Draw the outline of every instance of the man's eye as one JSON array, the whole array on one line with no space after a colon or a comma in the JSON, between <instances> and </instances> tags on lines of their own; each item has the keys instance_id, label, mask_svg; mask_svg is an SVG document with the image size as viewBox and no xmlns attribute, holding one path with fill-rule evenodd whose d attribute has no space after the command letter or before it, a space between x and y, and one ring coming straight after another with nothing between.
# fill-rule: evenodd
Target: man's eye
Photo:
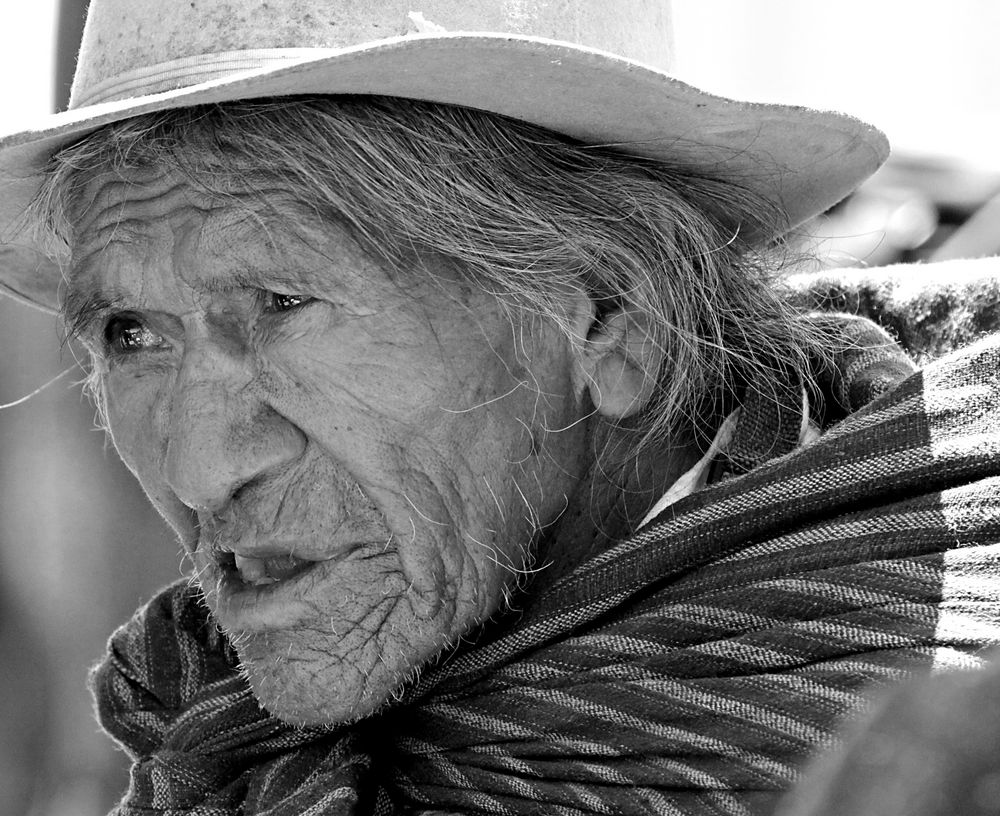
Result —
<instances>
[{"instance_id":1,"label":"man's eye","mask_svg":"<svg viewBox=\"0 0 1000 816\"><path fill-rule=\"evenodd\" d=\"M312 298L304 296L272 292L267 295L267 310L273 312L282 312L291 310L310 302Z\"/></svg>"},{"instance_id":2,"label":"man's eye","mask_svg":"<svg viewBox=\"0 0 1000 816\"><path fill-rule=\"evenodd\" d=\"M112 353L126 354L139 351L156 346L162 343L163 339L135 317L120 315L110 319L106 325L104 333L104 338L108 348Z\"/></svg>"}]
</instances>

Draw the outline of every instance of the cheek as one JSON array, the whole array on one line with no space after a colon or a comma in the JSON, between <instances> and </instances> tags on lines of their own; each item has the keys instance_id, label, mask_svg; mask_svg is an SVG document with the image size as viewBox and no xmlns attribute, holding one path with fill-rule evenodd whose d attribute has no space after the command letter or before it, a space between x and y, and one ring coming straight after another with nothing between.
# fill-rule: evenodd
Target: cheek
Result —
<instances>
[{"instance_id":1,"label":"cheek","mask_svg":"<svg viewBox=\"0 0 1000 816\"><path fill-rule=\"evenodd\" d=\"M351 329L311 333L260 347L257 352L262 368L260 382L271 398L294 406L312 423L324 425L337 418L361 414L377 416L382 423L424 421L430 408L448 398L441 393L450 376L442 376L446 363L423 352L412 334L384 332L380 336L353 324Z\"/></svg>"},{"instance_id":2,"label":"cheek","mask_svg":"<svg viewBox=\"0 0 1000 816\"><path fill-rule=\"evenodd\" d=\"M398 540L404 571L426 590L445 583L462 586L465 598L489 598L483 605L492 607L523 565L534 527L551 522L564 506L577 470L569 442L579 443L576 429L559 435L555 446L547 429L572 426L580 407L571 389L567 359L559 343L538 344L531 352L531 367L515 353L510 323L498 315L491 324L426 326L423 331L401 319L377 329L364 319L331 331L316 321L302 321L301 331L273 335L256 349L263 370L259 381L268 401L356 481L380 509Z\"/></svg>"},{"instance_id":3,"label":"cheek","mask_svg":"<svg viewBox=\"0 0 1000 816\"><path fill-rule=\"evenodd\" d=\"M111 372L103 377L100 388L101 402L108 433L119 456L138 481L154 507L175 532L188 550L193 551L197 543L197 526L196 515L178 500L164 480L162 465L166 446L165 405L161 392L161 384L158 379Z\"/></svg>"},{"instance_id":4,"label":"cheek","mask_svg":"<svg viewBox=\"0 0 1000 816\"><path fill-rule=\"evenodd\" d=\"M271 344L260 352L264 370L261 380L270 403L355 480L380 509L398 541L403 568L422 589L434 594L446 583L466 584L464 595L500 595L494 560L507 560L493 539L506 520L521 517L512 507L510 474L494 472L494 466L523 460L530 451L530 437L524 427L489 406L518 384L499 362L493 352L476 348L478 358L469 357L470 342L447 363L440 347L431 352L410 333L375 340L372 332L357 331L349 338L323 337Z\"/></svg>"},{"instance_id":5,"label":"cheek","mask_svg":"<svg viewBox=\"0 0 1000 816\"><path fill-rule=\"evenodd\" d=\"M108 429L116 449L125 463L144 484L153 476L156 444L158 437L155 419L156 392L140 379L112 373L106 376L102 387L104 411Z\"/></svg>"},{"instance_id":6,"label":"cheek","mask_svg":"<svg viewBox=\"0 0 1000 816\"><path fill-rule=\"evenodd\" d=\"M336 458L386 469L438 471L440 480L460 481L474 459L510 458L523 456L534 400L518 393L530 377L520 377L515 365L504 362L490 345L468 339L462 342L403 325L380 333L359 323L349 331L317 332L261 347L258 352L262 365L260 383L272 405ZM509 416L505 400L518 403L517 411L528 415L519 421Z\"/></svg>"}]
</instances>

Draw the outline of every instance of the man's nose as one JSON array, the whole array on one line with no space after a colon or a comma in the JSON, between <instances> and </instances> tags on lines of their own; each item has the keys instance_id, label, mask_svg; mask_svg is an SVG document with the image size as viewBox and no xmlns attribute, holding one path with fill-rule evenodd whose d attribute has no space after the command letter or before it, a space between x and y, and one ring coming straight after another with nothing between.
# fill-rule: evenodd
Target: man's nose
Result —
<instances>
[{"instance_id":1,"label":"man's nose","mask_svg":"<svg viewBox=\"0 0 1000 816\"><path fill-rule=\"evenodd\" d=\"M204 512L220 512L244 485L295 460L304 451L305 439L301 431L260 398L258 388L254 387L252 365L240 352L203 342L187 351L174 384L169 412L165 465L165 478L172 491L187 507Z\"/></svg>"}]
</instances>

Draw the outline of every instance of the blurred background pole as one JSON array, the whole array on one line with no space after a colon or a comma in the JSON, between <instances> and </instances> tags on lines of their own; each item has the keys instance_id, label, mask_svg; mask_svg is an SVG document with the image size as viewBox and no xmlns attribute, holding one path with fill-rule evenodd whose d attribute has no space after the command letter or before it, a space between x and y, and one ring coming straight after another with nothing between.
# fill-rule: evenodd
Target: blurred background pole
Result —
<instances>
[{"instance_id":1,"label":"blurred background pole","mask_svg":"<svg viewBox=\"0 0 1000 816\"><path fill-rule=\"evenodd\" d=\"M59 0L56 25L56 51L53 95L54 109L58 111L65 110L68 104L72 79L89 0Z\"/></svg>"}]
</instances>

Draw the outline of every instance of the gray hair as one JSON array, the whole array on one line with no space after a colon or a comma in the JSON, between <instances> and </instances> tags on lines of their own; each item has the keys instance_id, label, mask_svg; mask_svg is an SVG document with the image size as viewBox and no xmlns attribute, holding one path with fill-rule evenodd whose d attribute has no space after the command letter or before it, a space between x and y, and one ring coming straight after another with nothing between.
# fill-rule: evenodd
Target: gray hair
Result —
<instances>
[{"instance_id":1,"label":"gray hair","mask_svg":"<svg viewBox=\"0 0 1000 816\"><path fill-rule=\"evenodd\" d=\"M426 253L451 259L462 273L506 302L560 320L560 293L582 280L601 315L618 308L646 315L654 341L665 352L652 405L635 424L637 443L662 441L678 430L690 432L744 389L771 390L791 372L808 385L811 371L832 341L814 324L799 318L776 287L778 264L760 237L783 233L780 213L769 202L707 168L635 158L607 146L588 146L531 125L473 109L380 97L303 97L230 103L150 114L107 126L55 155L33 212L44 233L66 243L71 233L67 212L91 173L158 165L183 173L191 184L216 196L249 185L272 186L276 180L302 205L346 225L363 246L391 264Z\"/></svg>"}]
</instances>

